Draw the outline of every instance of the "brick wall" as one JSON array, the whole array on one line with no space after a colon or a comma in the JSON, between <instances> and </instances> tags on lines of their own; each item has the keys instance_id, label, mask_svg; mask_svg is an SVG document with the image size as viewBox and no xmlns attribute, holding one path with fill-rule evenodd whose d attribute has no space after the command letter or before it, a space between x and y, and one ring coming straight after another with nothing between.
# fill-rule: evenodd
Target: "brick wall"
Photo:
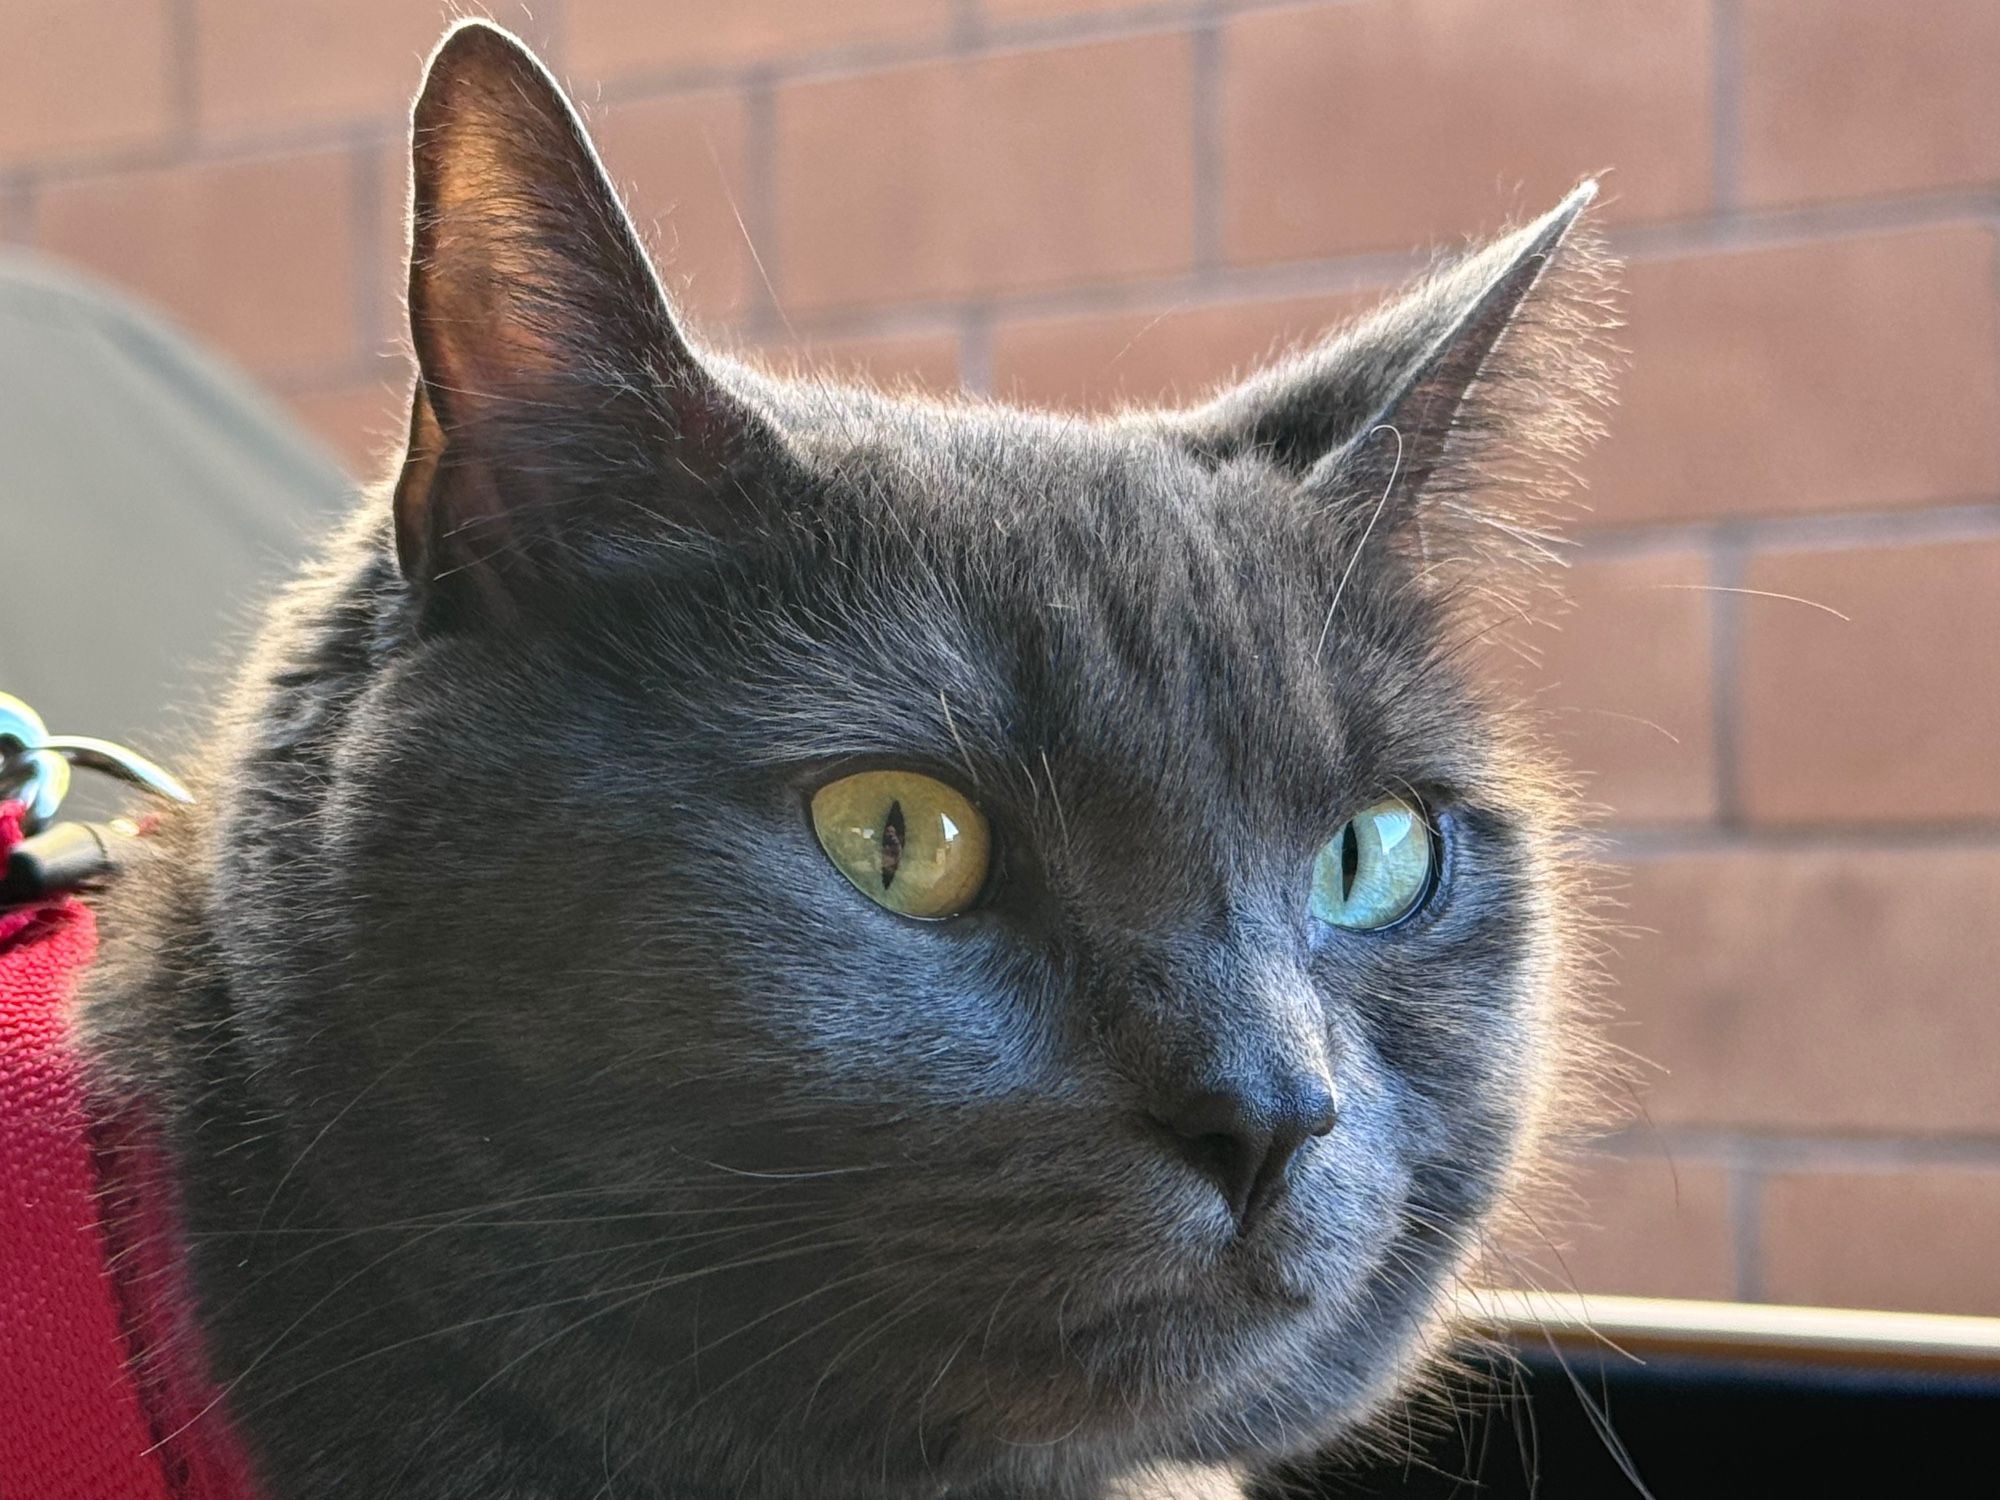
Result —
<instances>
[{"instance_id":1,"label":"brick wall","mask_svg":"<svg viewBox=\"0 0 2000 1500\"><path fill-rule=\"evenodd\" d=\"M1607 225L1629 263L1631 372L1613 441L1590 462L1593 505L1573 574L1578 613L1544 637L1553 700L1613 822L1633 935L1620 943L1624 1044L1656 1062L1644 1114L1590 1173L1597 1232L1569 1234L1547 1277L1608 1289L2000 1312L2000 491L2000 7L1987 0L1368 0L1277 4L1155 0L543 0L500 8L573 81L696 316L757 348L1072 406L1188 390L1352 310L1416 263L1412 250L1550 203L1583 172L1612 167ZM423 0L0 0L0 236L45 247L138 290L257 374L357 469L372 468L396 423L402 110L441 9Z\"/></svg>"}]
</instances>

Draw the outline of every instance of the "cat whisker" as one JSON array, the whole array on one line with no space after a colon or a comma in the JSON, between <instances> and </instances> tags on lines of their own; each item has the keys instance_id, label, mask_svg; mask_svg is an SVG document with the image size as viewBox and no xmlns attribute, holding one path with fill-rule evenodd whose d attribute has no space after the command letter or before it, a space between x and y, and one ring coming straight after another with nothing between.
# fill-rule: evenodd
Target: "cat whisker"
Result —
<instances>
[{"instance_id":1,"label":"cat whisker","mask_svg":"<svg viewBox=\"0 0 2000 1500\"><path fill-rule=\"evenodd\" d=\"M1039 753L1042 766L1049 790L1051 802L1055 812L1061 837L1066 851L1070 848L1069 826L1062 805L1053 770L1045 747Z\"/></svg>"},{"instance_id":2,"label":"cat whisker","mask_svg":"<svg viewBox=\"0 0 2000 1500\"><path fill-rule=\"evenodd\" d=\"M694 1156L670 1147L678 1157L693 1164L737 1177L760 1181L779 1182L811 1180L886 1171L896 1168L896 1163L873 1163L814 1169L759 1170L734 1167L723 1163Z\"/></svg>"},{"instance_id":3,"label":"cat whisker","mask_svg":"<svg viewBox=\"0 0 2000 1500\"><path fill-rule=\"evenodd\" d=\"M371 1234L421 1230L415 1237L391 1248L364 1266L362 1275L442 1234L470 1229L485 1231L529 1225L556 1226L628 1221L661 1217L692 1217L760 1212L763 1205L727 1205L615 1215L580 1216L541 1220L480 1220L454 1215L441 1221L419 1218L335 1232L305 1230L261 1231L265 1235L309 1236L322 1233L326 1236L283 1260L262 1268L224 1307L232 1306L255 1287L317 1254ZM814 1215L790 1215L777 1219L758 1217L747 1223L717 1226L683 1238L692 1239L727 1236L797 1223L835 1223L835 1214L824 1211ZM575 1254L610 1253L629 1246L617 1245Z\"/></svg>"},{"instance_id":4,"label":"cat whisker","mask_svg":"<svg viewBox=\"0 0 2000 1500\"><path fill-rule=\"evenodd\" d=\"M1341 601L1370 539L1388 504L1401 471L1404 457L1404 441L1402 431L1392 423L1381 423L1369 430L1368 438L1381 431L1391 432L1396 442L1396 452L1388 479L1337 585L1314 650L1314 661L1323 660L1326 644Z\"/></svg>"},{"instance_id":5,"label":"cat whisker","mask_svg":"<svg viewBox=\"0 0 2000 1500\"><path fill-rule=\"evenodd\" d=\"M1776 591L1740 586L1731 586L1691 582L1662 582L1644 586L1652 589L1695 591L1753 597L1797 604L1819 611L1847 623L1852 623L1852 617L1831 605L1809 598Z\"/></svg>"},{"instance_id":6,"label":"cat whisker","mask_svg":"<svg viewBox=\"0 0 2000 1500\"><path fill-rule=\"evenodd\" d=\"M854 1338L831 1358L807 1395L800 1416L801 1422L808 1415L820 1391L842 1361L902 1317L906 1317L918 1307L924 1293L920 1293L900 1310L893 1310ZM942 1275L925 1287L926 1292L946 1280L946 1275Z\"/></svg>"},{"instance_id":7,"label":"cat whisker","mask_svg":"<svg viewBox=\"0 0 2000 1500\"><path fill-rule=\"evenodd\" d=\"M968 1330L951 1349L941 1363L937 1373L926 1387L917 1404L916 1433L919 1454L927 1472L935 1472L924 1438L926 1409L930 1398L942 1383L972 1337L972 1331Z\"/></svg>"},{"instance_id":8,"label":"cat whisker","mask_svg":"<svg viewBox=\"0 0 2000 1500\"><path fill-rule=\"evenodd\" d=\"M573 1320L511 1357L466 1394L440 1421L431 1434L414 1445L399 1476L427 1445L447 1430L452 1419L514 1369L542 1350L604 1317L646 1300L668 1286L680 1284L691 1277L715 1273L723 1268L705 1268L701 1271L668 1278L655 1278L640 1284L634 1295L624 1296L604 1307ZM766 1257L748 1257L729 1268L738 1269L767 1262ZM545 1305L534 1310L547 1310ZM612 1292L626 1290L615 1287Z\"/></svg>"},{"instance_id":9,"label":"cat whisker","mask_svg":"<svg viewBox=\"0 0 2000 1500\"><path fill-rule=\"evenodd\" d=\"M1635 714L1594 707L1585 706L1558 708L1555 712L1568 715L1583 714L1628 722L1650 729L1678 747L1682 743L1681 739L1656 721Z\"/></svg>"},{"instance_id":10,"label":"cat whisker","mask_svg":"<svg viewBox=\"0 0 2000 1500\"><path fill-rule=\"evenodd\" d=\"M317 1131L279 1177L260 1214L256 1227L260 1228L298 1169L312 1152L373 1090L415 1060L432 1046L460 1028L471 1017L461 1016L431 1036L401 1054L352 1097Z\"/></svg>"},{"instance_id":11,"label":"cat whisker","mask_svg":"<svg viewBox=\"0 0 2000 1500\"><path fill-rule=\"evenodd\" d=\"M865 1237L828 1241L813 1235L802 1235L732 1261L615 1286L597 1288L525 1306L515 1306L402 1338L337 1362L284 1389L273 1392L246 1410L246 1414L285 1400L316 1383L352 1367L416 1345L491 1325L609 1296L617 1298L612 1304L564 1326L557 1336L573 1332L603 1316L623 1309L658 1291L697 1280L837 1248L868 1242ZM180 1428L158 1440L163 1443L171 1440L231 1393L252 1367L248 1367ZM545 1347L553 1338L540 1341L535 1348Z\"/></svg>"},{"instance_id":12,"label":"cat whisker","mask_svg":"<svg viewBox=\"0 0 2000 1500\"><path fill-rule=\"evenodd\" d=\"M822 1331L858 1309L903 1290L892 1285L848 1302L833 1315L812 1324L732 1373L716 1386L709 1388L675 1414L683 1420L721 1392L805 1340ZM711 1343L696 1353L709 1351L770 1318L873 1274L897 1268L920 1258L871 1269L867 1272L835 1279L778 1308L770 1310ZM656 1438L639 1446L612 1474L597 1494L609 1496L611 1483L642 1457L660 1439ZM926 1292L946 1279L942 1275L925 1287Z\"/></svg>"}]
</instances>

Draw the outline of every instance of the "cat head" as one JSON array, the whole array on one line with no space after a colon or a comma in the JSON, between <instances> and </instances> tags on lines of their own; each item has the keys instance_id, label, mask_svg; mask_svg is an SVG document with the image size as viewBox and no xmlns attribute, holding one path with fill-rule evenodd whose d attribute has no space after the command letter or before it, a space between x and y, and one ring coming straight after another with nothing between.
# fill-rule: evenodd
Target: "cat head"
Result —
<instances>
[{"instance_id":1,"label":"cat head","mask_svg":"<svg viewBox=\"0 0 2000 1500\"><path fill-rule=\"evenodd\" d=\"M573 111L543 69L503 32L468 23L442 44L416 109L410 318L420 375L389 528L364 528L351 570L303 595L252 727L226 847L261 913L254 988L318 1192L354 1221L478 1211L479 1235L442 1229L393 1267L415 1301L462 1320L544 1305L573 1311L499 1324L490 1366L589 1413L633 1412L629 1462L895 1493L1007 1480L1046 1494L1143 1461L1273 1456L1350 1428L1401 1381L1541 1131L1572 1046L1580 916L1566 799L1545 751L1480 672L1480 645L1517 612L1601 384L1601 261L1579 223L1593 190L1439 272L1338 336L1194 407L1093 420L779 378L700 347L675 314Z\"/></svg>"}]
</instances>

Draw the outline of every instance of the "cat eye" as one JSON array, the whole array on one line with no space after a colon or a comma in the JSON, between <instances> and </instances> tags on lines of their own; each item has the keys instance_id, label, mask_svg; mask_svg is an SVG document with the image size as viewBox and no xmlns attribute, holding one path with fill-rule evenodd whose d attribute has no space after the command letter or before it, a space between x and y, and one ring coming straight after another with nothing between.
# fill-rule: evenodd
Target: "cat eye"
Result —
<instances>
[{"instance_id":1,"label":"cat eye","mask_svg":"<svg viewBox=\"0 0 2000 1500\"><path fill-rule=\"evenodd\" d=\"M1353 817L1318 851L1313 868L1310 908L1314 916L1332 926L1355 931L1372 931L1388 927L1412 913L1431 891L1436 857L1435 842L1422 808L1393 796L1373 804Z\"/></svg>"},{"instance_id":2,"label":"cat eye","mask_svg":"<svg viewBox=\"0 0 2000 1500\"><path fill-rule=\"evenodd\" d=\"M908 770L872 770L845 776L817 790L809 808L816 836L832 864L869 898L889 910L912 917L934 919L955 916L970 907L986 885L990 864L990 833L986 819L966 797L942 781Z\"/></svg>"}]
</instances>

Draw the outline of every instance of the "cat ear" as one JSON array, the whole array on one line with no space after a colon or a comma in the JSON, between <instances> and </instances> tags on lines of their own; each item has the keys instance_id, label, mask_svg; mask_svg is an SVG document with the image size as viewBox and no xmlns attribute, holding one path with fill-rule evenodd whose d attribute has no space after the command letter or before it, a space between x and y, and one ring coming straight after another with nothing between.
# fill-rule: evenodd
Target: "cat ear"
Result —
<instances>
[{"instance_id":1,"label":"cat ear","mask_svg":"<svg viewBox=\"0 0 2000 1500\"><path fill-rule=\"evenodd\" d=\"M1336 505L1351 498L1365 502L1387 528L1430 507L1442 492L1492 485L1525 458L1534 466L1565 466L1594 432L1592 413L1607 389L1608 361L1602 342L1608 263L1578 221L1597 193L1595 182L1585 182L1548 215L1458 261L1325 344L1249 379L1178 420L1183 439L1213 461L1255 453L1298 476L1307 488Z\"/></svg>"},{"instance_id":2,"label":"cat ear","mask_svg":"<svg viewBox=\"0 0 2000 1500\"><path fill-rule=\"evenodd\" d=\"M511 605L523 585L587 557L625 552L678 535L720 535L743 520L746 472L776 451L767 425L709 372L678 326L658 278L575 113L554 80L516 38L485 22L455 26L436 50L414 109L410 327L418 365L408 452L394 497L396 547L405 577L422 591Z\"/></svg>"}]
</instances>

